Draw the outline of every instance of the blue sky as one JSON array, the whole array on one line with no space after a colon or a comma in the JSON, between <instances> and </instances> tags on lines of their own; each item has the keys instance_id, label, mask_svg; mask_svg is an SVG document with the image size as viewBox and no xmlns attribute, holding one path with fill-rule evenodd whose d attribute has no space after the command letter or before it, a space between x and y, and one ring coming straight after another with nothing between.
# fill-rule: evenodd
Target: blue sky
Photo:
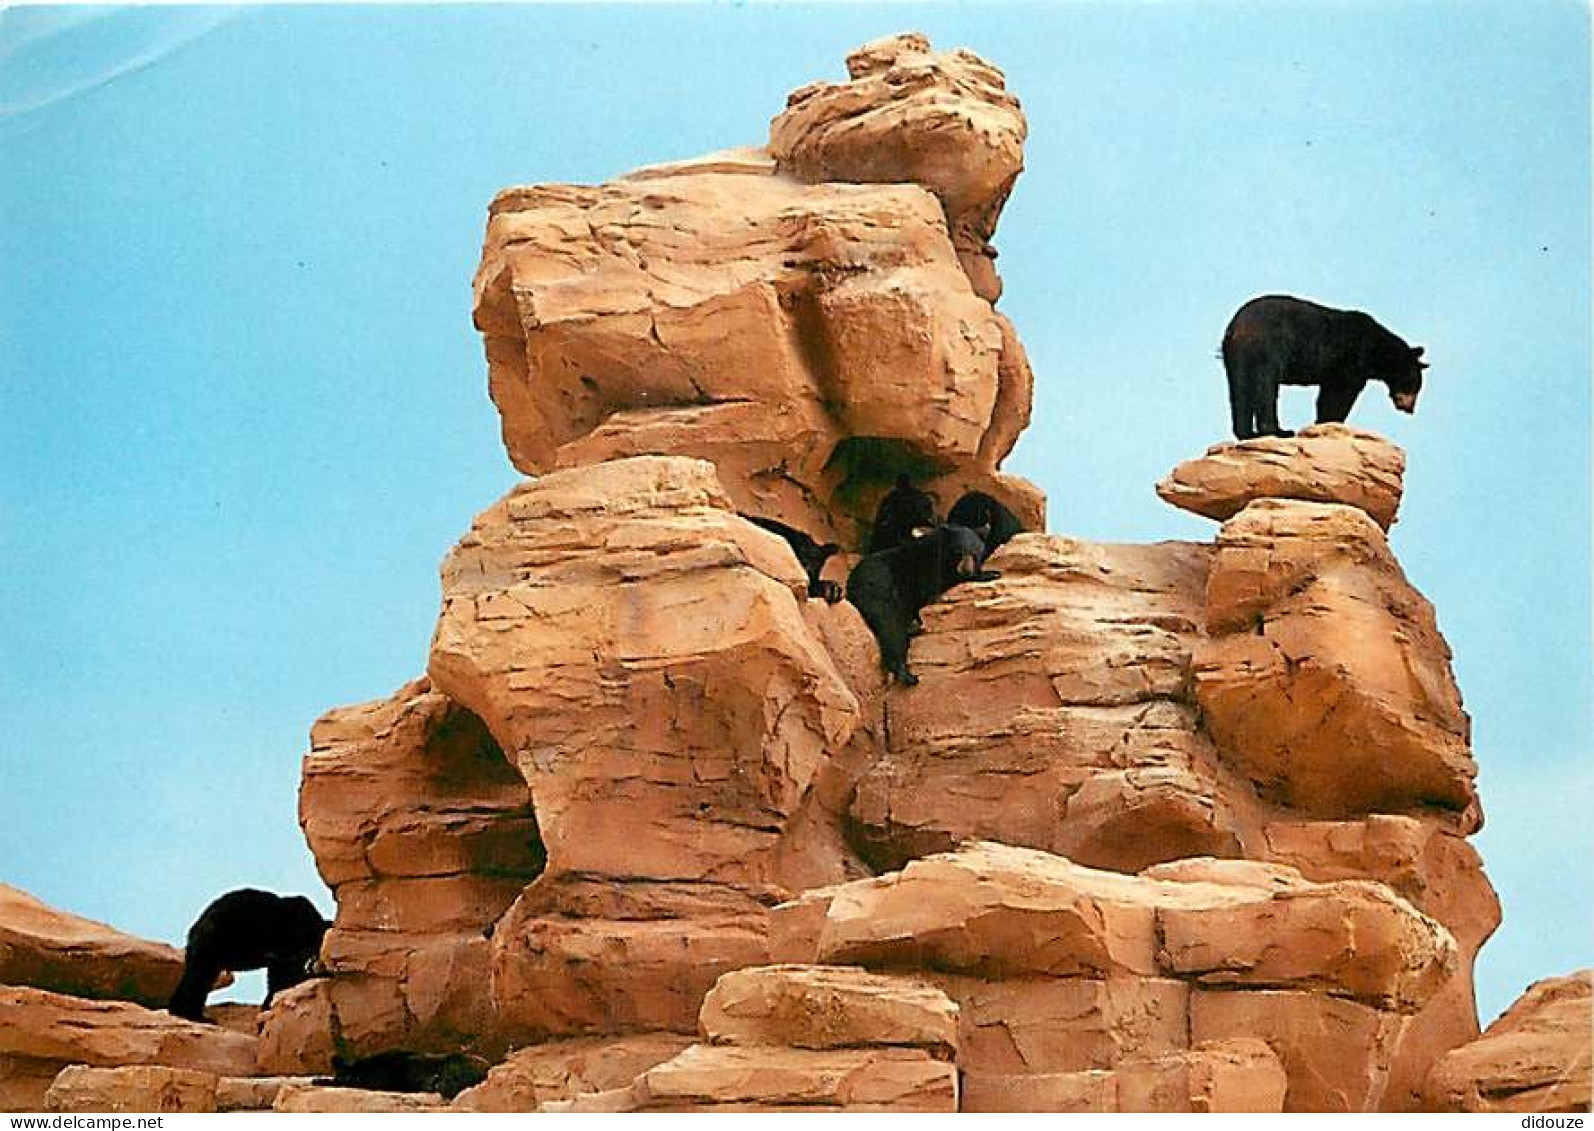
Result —
<instances>
[{"instance_id":1,"label":"blue sky","mask_svg":"<svg viewBox=\"0 0 1594 1131\"><path fill-rule=\"evenodd\" d=\"M1407 447L1407 497L1392 541L1410 577L1435 602L1473 722L1488 825L1476 839L1507 916L1477 965L1486 1022L1535 978L1593 963L1590 730L1590 275L1588 23L1576 2L759 5L14 9L0 13L0 701L7 820L0 824L0 877L65 907L174 942L209 897L240 884L309 892L330 910L295 821L296 786L309 723L328 707L383 696L422 671L438 604L437 563L473 517L516 480L499 443L468 292L490 197L508 183L601 180L641 164L761 141L790 88L840 76L850 47L904 29L973 48L1004 69L1030 120L1025 169L997 233L1005 298L1037 372L1035 420L1008 465L1048 491L1052 531L1114 542L1212 537L1213 525L1164 506L1151 486L1173 464L1226 437L1226 398L1215 350L1228 315L1250 295L1280 290L1367 310L1428 352L1430 378L1415 418L1370 391L1352 417ZM1309 418L1309 391L1285 394L1286 421Z\"/></svg>"}]
</instances>

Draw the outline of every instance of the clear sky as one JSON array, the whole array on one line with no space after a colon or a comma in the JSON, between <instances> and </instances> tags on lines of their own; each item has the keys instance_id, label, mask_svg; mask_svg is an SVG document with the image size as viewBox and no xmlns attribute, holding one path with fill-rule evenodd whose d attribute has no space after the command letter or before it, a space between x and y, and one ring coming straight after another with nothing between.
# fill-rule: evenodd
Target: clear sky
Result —
<instances>
[{"instance_id":1,"label":"clear sky","mask_svg":"<svg viewBox=\"0 0 1594 1131\"><path fill-rule=\"evenodd\" d=\"M13 9L0 13L0 709L4 724L0 877L61 906L174 942L213 895L243 884L308 893L330 911L296 823L296 786L310 722L329 707L383 696L421 672L438 605L437 563L477 513L516 481L499 441L468 292L491 194L512 182L602 180L641 164L761 141L791 88L840 76L850 47L904 29L972 48L1004 69L1030 120L1027 166L997 231L1005 298L1038 375L1034 421L1008 466L1045 487L1052 531L1103 540L1210 539L1215 526L1162 505L1151 486L1174 463L1227 436L1219 337L1230 313L1250 295L1281 290L1366 310L1426 351L1432 365L1417 416L1401 417L1372 389L1352 417L1407 447L1407 495L1392 541L1410 577L1435 602L1473 722L1488 827L1476 838L1507 917L1477 966L1485 1022L1534 979L1594 963L1591 821L1589 23L1581 3L1252 3L177 9ZM1310 392L1284 399L1287 423L1309 418Z\"/></svg>"}]
</instances>

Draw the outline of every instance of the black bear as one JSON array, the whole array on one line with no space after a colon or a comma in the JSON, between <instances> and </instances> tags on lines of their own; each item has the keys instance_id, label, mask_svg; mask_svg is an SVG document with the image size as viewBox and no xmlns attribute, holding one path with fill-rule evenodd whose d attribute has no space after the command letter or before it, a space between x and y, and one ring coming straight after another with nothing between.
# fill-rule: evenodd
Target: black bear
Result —
<instances>
[{"instance_id":1,"label":"black bear","mask_svg":"<svg viewBox=\"0 0 1594 1131\"><path fill-rule=\"evenodd\" d=\"M969 528L979 535L986 549L980 564L1000 547L1016 535L1023 532L1023 527L1016 515L999 501L984 492L972 491L960 497L948 513L947 522ZM976 580L989 580L998 577L998 573L984 570Z\"/></svg>"},{"instance_id":2,"label":"black bear","mask_svg":"<svg viewBox=\"0 0 1594 1131\"><path fill-rule=\"evenodd\" d=\"M957 583L978 578L984 547L977 534L965 527L943 524L922 537L913 538L905 545L867 555L852 570L847 580L846 597L858 610L879 642L882 667L906 686L916 685L918 680L907 667L908 644L916 626L919 610Z\"/></svg>"},{"instance_id":3,"label":"black bear","mask_svg":"<svg viewBox=\"0 0 1594 1131\"><path fill-rule=\"evenodd\" d=\"M1338 310L1290 296L1271 295L1250 300L1235 313L1223 336L1221 353L1227 376L1233 431L1242 440L1262 435L1290 436L1294 433L1278 426L1277 395L1280 384L1320 386L1316 407L1316 422L1343 422L1369 380L1385 381L1396 409L1412 414L1422 383L1423 347L1412 347L1363 312Z\"/></svg>"},{"instance_id":4,"label":"black bear","mask_svg":"<svg viewBox=\"0 0 1594 1131\"><path fill-rule=\"evenodd\" d=\"M838 583L821 579L820 575L827 560L841 549L836 543L818 544L807 534L778 521L744 514L746 520L785 539L791 547L809 580L808 593L809 597L821 597L831 604L842 600L842 590Z\"/></svg>"},{"instance_id":5,"label":"black bear","mask_svg":"<svg viewBox=\"0 0 1594 1131\"><path fill-rule=\"evenodd\" d=\"M873 526L863 549L864 553L875 553L895 548L913 540L916 531L932 528L938 524L935 508L937 503L932 495L914 486L908 475L900 475L893 489L882 499L877 510Z\"/></svg>"},{"instance_id":6,"label":"black bear","mask_svg":"<svg viewBox=\"0 0 1594 1131\"><path fill-rule=\"evenodd\" d=\"M432 1092L451 1100L460 1092L481 1082L486 1078L489 1066L483 1058L462 1053L434 1054L413 1052L406 1050L390 1050L360 1058L350 1058L336 1053L333 1058L334 1077L318 1079L314 1083L335 1086L394 1092Z\"/></svg>"},{"instance_id":7,"label":"black bear","mask_svg":"<svg viewBox=\"0 0 1594 1131\"><path fill-rule=\"evenodd\" d=\"M267 968L268 989L261 1008L268 1006L275 994L314 975L322 938L330 925L306 896L285 897L254 889L240 889L221 895L204 909L187 934L183 975L168 1004L169 1013L203 1023L206 999L220 972Z\"/></svg>"}]
</instances>

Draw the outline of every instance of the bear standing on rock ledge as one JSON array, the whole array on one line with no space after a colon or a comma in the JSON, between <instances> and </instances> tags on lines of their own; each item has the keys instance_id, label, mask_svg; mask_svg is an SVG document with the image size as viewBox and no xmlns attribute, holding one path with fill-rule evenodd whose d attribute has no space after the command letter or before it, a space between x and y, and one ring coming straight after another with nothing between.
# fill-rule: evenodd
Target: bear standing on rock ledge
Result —
<instances>
[{"instance_id":1,"label":"bear standing on rock ledge","mask_svg":"<svg viewBox=\"0 0 1594 1131\"><path fill-rule=\"evenodd\" d=\"M183 975L170 1000L167 1010L176 1016L203 1023L205 1001L220 972L267 968L268 989L261 1008L269 1006L274 995L318 973L318 956L323 936L331 925L305 896L286 897L246 887L221 895L204 909L187 934Z\"/></svg>"},{"instance_id":2,"label":"bear standing on rock ledge","mask_svg":"<svg viewBox=\"0 0 1594 1131\"><path fill-rule=\"evenodd\" d=\"M1338 310L1290 296L1271 295L1250 300L1233 316L1223 336L1221 354L1227 375L1233 430L1238 440L1267 435L1287 437L1294 433L1280 427L1277 416L1278 387L1282 384L1319 386L1315 422L1344 422L1362 389L1371 380L1385 381L1396 409L1412 414L1422 384L1423 348L1410 346L1363 312Z\"/></svg>"}]
</instances>

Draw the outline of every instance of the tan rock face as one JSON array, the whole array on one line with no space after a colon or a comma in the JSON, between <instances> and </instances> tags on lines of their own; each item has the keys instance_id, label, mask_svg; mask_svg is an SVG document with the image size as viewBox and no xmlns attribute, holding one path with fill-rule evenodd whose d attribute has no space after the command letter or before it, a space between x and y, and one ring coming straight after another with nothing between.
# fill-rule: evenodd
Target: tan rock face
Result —
<instances>
[{"instance_id":1,"label":"tan rock face","mask_svg":"<svg viewBox=\"0 0 1594 1131\"><path fill-rule=\"evenodd\" d=\"M128 1001L163 1009L182 974L183 956L178 948L128 935L105 924L55 909L20 889L0 883L0 984L35 987L80 997Z\"/></svg>"},{"instance_id":2,"label":"tan rock face","mask_svg":"<svg viewBox=\"0 0 1594 1131\"><path fill-rule=\"evenodd\" d=\"M73 1064L62 1070L45 1095L44 1110L65 1113L207 1113L217 1111L218 1077L212 1073L158 1066L133 1066L106 1069Z\"/></svg>"},{"instance_id":3,"label":"tan rock face","mask_svg":"<svg viewBox=\"0 0 1594 1131\"><path fill-rule=\"evenodd\" d=\"M1338 424L1317 424L1302 430L1293 438L1267 437L1213 446L1204 456L1179 464L1156 486L1157 494L1172 505L1223 522L1258 499L1271 498L1345 504L1363 510L1386 532L1393 523L1402 494L1405 459L1403 451L1376 434Z\"/></svg>"},{"instance_id":4,"label":"tan rock face","mask_svg":"<svg viewBox=\"0 0 1594 1131\"><path fill-rule=\"evenodd\" d=\"M957 1110L957 1068L917 1048L811 1049L695 1045L668 1061L643 1073L629 1088L553 1105L544 1110L584 1111L754 1111L953 1112Z\"/></svg>"},{"instance_id":5,"label":"tan rock face","mask_svg":"<svg viewBox=\"0 0 1594 1131\"><path fill-rule=\"evenodd\" d=\"M1196 1048L1153 1059L1124 1061L1114 1068L1061 1073L1007 1075L976 1073L965 1077L961 1110L969 1112L1132 1113L1193 1112L1281 1112L1287 1084L1279 1059L1263 1041L1238 1039L1208 1042Z\"/></svg>"},{"instance_id":6,"label":"tan rock face","mask_svg":"<svg viewBox=\"0 0 1594 1131\"><path fill-rule=\"evenodd\" d=\"M789 523L819 538L857 546L879 499L901 472L939 483L947 505L966 488L987 489L1022 515L1038 517L1040 493L995 474L1029 417L1033 379L1012 324L990 306L998 291L988 239L1022 158L1023 119L997 72L965 52L930 56L921 39L867 48L851 61L858 81L845 88L806 87L773 126L775 154L746 149L642 170L599 187L552 185L507 190L493 202L476 288L475 321L485 338L491 388L512 462L527 473L652 453L711 459L736 509Z\"/></svg>"},{"instance_id":7,"label":"tan rock face","mask_svg":"<svg viewBox=\"0 0 1594 1131\"><path fill-rule=\"evenodd\" d=\"M1186 694L1190 657L1200 635L1209 550L1177 542L1146 546L1095 545L1058 537L1020 535L990 560L1004 575L996 582L958 586L921 614L927 631L912 644L911 660L921 684L891 693L889 737L883 754L859 782L850 812L872 864L888 869L971 836L1044 849L1084 863L1127 871L1192 854L1238 855L1246 835L1250 788L1220 763Z\"/></svg>"},{"instance_id":8,"label":"tan rock face","mask_svg":"<svg viewBox=\"0 0 1594 1131\"><path fill-rule=\"evenodd\" d=\"M994 302L1001 293L989 244L1002 208L1022 167L1026 123L1017 98L1006 90L1003 73L967 50L934 53L927 38L910 32L863 46L847 57L848 83L814 83L790 94L786 110L772 121L770 148L781 170L807 182L916 183L932 191L942 205L961 260L980 294Z\"/></svg>"},{"instance_id":9,"label":"tan rock face","mask_svg":"<svg viewBox=\"0 0 1594 1131\"><path fill-rule=\"evenodd\" d=\"M255 1039L223 1028L190 1022L130 1003L89 1000L32 988L0 986L0 1100L10 1110L41 1110L47 1090L62 1068L75 1064L99 1067L150 1065L189 1069L220 1075L247 1075L255 1071Z\"/></svg>"},{"instance_id":10,"label":"tan rock face","mask_svg":"<svg viewBox=\"0 0 1594 1131\"><path fill-rule=\"evenodd\" d=\"M722 975L704 1000L700 1020L702 1030L713 1044L770 1045L817 1049L875 1046L916 1046L950 1053L958 1043L958 1010L951 999L932 986L911 978L871 974L859 968L790 965L748 968Z\"/></svg>"},{"instance_id":11,"label":"tan rock face","mask_svg":"<svg viewBox=\"0 0 1594 1131\"><path fill-rule=\"evenodd\" d=\"M582 1095L626 1088L641 1073L676 1056L694 1043L693 1038L674 1033L652 1033L619 1037L577 1038L528 1047L511 1053L505 1061L492 1069L483 1083L458 1094L450 1106L462 1110L505 1113L536 1111L541 1104L567 1101Z\"/></svg>"},{"instance_id":12,"label":"tan rock face","mask_svg":"<svg viewBox=\"0 0 1594 1131\"><path fill-rule=\"evenodd\" d=\"M1431 606L1407 582L1377 526L1360 510L1339 505L1261 499L1224 524L1207 587L1207 637L1194 655L1194 687L1208 728L1226 760L1270 798L1313 816L1339 818L1375 812L1441 815L1463 834L1480 825L1466 717Z\"/></svg>"},{"instance_id":13,"label":"tan rock face","mask_svg":"<svg viewBox=\"0 0 1594 1131\"><path fill-rule=\"evenodd\" d=\"M264 1055L280 1071L326 1071L331 1041L313 1032L322 1025L337 1033L339 1051L358 1057L397 1047L446 1052L481 1041L492 1025L485 993L489 946L484 934L543 867L544 853L528 786L478 717L432 689L424 678L401 689L390 699L332 711L316 723L304 769L299 815L320 872L338 900L338 914L323 946L323 961L337 974L312 1017L297 1007L268 1021Z\"/></svg>"},{"instance_id":14,"label":"tan rock face","mask_svg":"<svg viewBox=\"0 0 1594 1131\"><path fill-rule=\"evenodd\" d=\"M1434 1065L1428 1083L1429 1110L1450 1111L1531 1113L1588 1112L1591 1106L1591 1052L1594 1048L1594 971L1583 970L1569 976L1536 982L1474 1042L1451 1050Z\"/></svg>"},{"instance_id":15,"label":"tan rock face","mask_svg":"<svg viewBox=\"0 0 1594 1131\"><path fill-rule=\"evenodd\" d=\"M292 1113L402 1113L425 1112L447 1109L441 1096L429 1093L404 1093L309 1085L300 1085L281 1088L271 1110Z\"/></svg>"}]
</instances>

